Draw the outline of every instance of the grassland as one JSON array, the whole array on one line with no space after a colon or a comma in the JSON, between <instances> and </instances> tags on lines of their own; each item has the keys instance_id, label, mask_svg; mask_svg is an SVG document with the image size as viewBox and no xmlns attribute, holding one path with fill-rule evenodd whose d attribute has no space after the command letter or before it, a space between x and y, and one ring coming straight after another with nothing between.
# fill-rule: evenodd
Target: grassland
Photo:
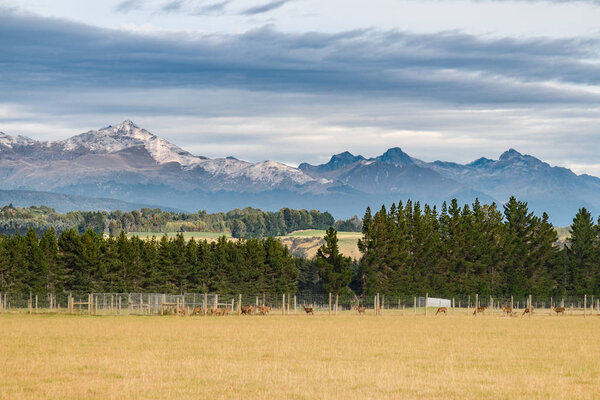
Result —
<instances>
[{"instance_id":1,"label":"grassland","mask_svg":"<svg viewBox=\"0 0 600 400\"><path fill-rule=\"evenodd\" d=\"M303 230L293 232L287 235L278 237L285 244L295 253L310 257L314 256L319 248L324 242L322 240L325 234L325 230ZM338 232L340 252L345 255L358 259L361 255L358 249L357 244L358 239L362 237L362 234L357 232ZM200 232L184 232L183 234L186 239L194 238L196 240L203 240L214 241L224 235L233 240L230 233ZM136 235L143 239L150 238L154 236L159 240L165 233L155 232L132 232L127 235L130 236ZM170 237L174 236L178 233L172 232L166 234Z\"/></svg>"},{"instance_id":2,"label":"grassland","mask_svg":"<svg viewBox=\"0 0 600 400\"><path fill-rule=\"evenodd\" d=\"M316 253L318 248L324 243L323 238L325 234L325 230L303 230L294 232L278 238L293 251L304 255L308 257L313 257ZM349 256L355 259L359 259L361 255L358 249L357 242L362 236L362 233L356 232L338 232L337 234L340 251L344 255Z\"/></svg>"},{"instance_id":3,"label":"grassland","mask_svg":"<svg viewBox=\"0 0 600 400\"><path fill-rule=\"evenodd\" d=\"M377 398L416 399L596 399L600 390L600 345L597 340L600 318L536 316L532 318L507 318L498 316L468 317L464 314L435 317L404 315L363 316L345 313L337 316L173 317L114 316L108 317L0 314L0 399L165 399L178 398L243 399L330 399Z\"/></svg>"},{"instance_id":4,"label":"grassland","mask_svg":"<svg viewBox=\"0 0 600 400\"><path fill-rule=\"evenodd\" d=\"M188 240L192 238L196 240L215 240L220 237L225 236L231 239L231 234L228 232L223 233L207 232L183 232L184 237ZM154 236L159 239L166 234L165 233L159 232L131 232L126 236L130 237L133 236L137 236L143 239L152 238L150 237ZM177 234L177 232L168 232L166 235L169 237L175 237Z\"/></svg>"},{"instance_id":5,"label":"grassland","mask_svg":"<svg viewBox=\"0 0 600 400\"><path fill-rule=\"evenodd\" d=\"M313 257L316 253L318 248L324 243L323 238L325 234L325 230L299 230L278 238L291 249L294 253L309 257ZM360 260L361 254L358 249L357 242L363 235L359 232L338 232L339 246L341 254ZM187 239L193 238L197 240L203 240L214 241L219 237L224 235L233 240L230 233L198 232L185 232L183 236ZM557 227L556 229L560 244L564 243L568 236L570 227ZM128 236L136 235L142 238L149 238L153 236L160 238L165 233L155 232L132 232ZM167 233L169 237L175 236L177 233Z\"/></svg>"}]
</instances>

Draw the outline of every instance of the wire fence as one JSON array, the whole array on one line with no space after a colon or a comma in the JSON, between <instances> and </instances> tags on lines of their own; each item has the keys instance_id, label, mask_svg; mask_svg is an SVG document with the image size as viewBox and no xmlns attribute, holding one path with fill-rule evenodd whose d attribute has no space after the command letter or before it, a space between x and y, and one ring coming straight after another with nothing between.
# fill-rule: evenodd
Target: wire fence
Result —
<instances>
[{"instance_id":1,"label":"wire fence","mask_svg":"<svg viewBox=\"0 0 600 400\"><path fill-rule=\"evenodd\" d=\"M271 293L249 294L187 293L179 295L156 293L62 293L41 295L12 293L0 293L0 312L53 313L103 315L229 315L278 314L282 315L297 314L334 314L348 312L381 315L422 315L451 314L512 316L521 315L600 315L600 296L587 295L577 296L489 296L469 295L435 298L424 295L407 296L379 295L358 297L350 294L339 295L328 293L275 294Z\"/></svg>"}]
</instances>

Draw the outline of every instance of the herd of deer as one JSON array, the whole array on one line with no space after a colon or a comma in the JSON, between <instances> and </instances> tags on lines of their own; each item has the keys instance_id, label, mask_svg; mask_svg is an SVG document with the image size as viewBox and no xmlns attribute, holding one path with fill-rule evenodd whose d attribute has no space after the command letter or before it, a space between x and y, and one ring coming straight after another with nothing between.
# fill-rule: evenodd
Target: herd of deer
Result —
<instances>
[{"instance_id":1,"label":"herd of deer","mask_svg":"<svg viewBox=\"0 0 600 400\"><path fill-rule=\"evenodd\" d=\"M517 316L519 313L509 306L504 306L502 309L504 315L509 316ZM552 306L551 309L558 315L565 315L566 308L562 307L556 307ZM482 314L487 310L487 307L483 306L482 307L478 307L474 310L473 315ZM534 307L528 307L523 310L522 316L529 314L533 315L534 311ZM447 307L439 307L435 315L442 313L447 315Z\"/></svg>"},{"instance_id":2,"label":"herd of deer","mask_svg":"<svg viewBox=\"0 0 600 400\"><path fill-rule=\"evenodd\" d=\"M260 315L268 315L271 309L271 306L249 306L247 307L240 307L241 315L253 315L257 313ZM213 307L206 310L206 314L212 316L225 316L230 314L231 310L228 308ZM509 306L504 306L502 309L505 316L517 316L519 313ZM566 307L556 307L552 306L551 309L558 315L565 315ZM356 305L352 307L357 311L359 315L365 315L367 307ZM488 307L482 306L475 309L472 315L484 314ZM204 314L204 309L201 307L195 307L190 315L199 315ZM186 310L181 307L176 307L174 310L174 315L186 315ZM447 315L448 311L448 307L439 307L434 315L442 314ZM307 315L314 315L314 311L313 307L307 307L303 304L303 308ZM528 307L523 310L521 316L534 313L534 307Z\"/></svg>"},{"instance_id":3,"label":"herd of deer","mask_svg":"<svg viewBox=\"0 0 600 400\"><path fill-rule=\"evenodd\" d=\"M255 307L252 306L248 307L241 307L241 315L253 315L256 311L261 315L266 315L271 311L271 307L267 306ZM215 316L226 316L231 313L231 309L226 307L211 307L206 310L206 315ZM205 314L204 308L200 307L195 307L191 313L191 315L201 315ZM186 315L186 310L181 307L176 307L173 312L174 315Z\"/></svg>"},{"instance_id":4,"label":"herd of deer","mask_svg":"<svg viewBox=\"0 0 600 400\"><path fill-rule=\"evenodd\" d=\"M362 306L355 305L354 307L353 305L353 309L357 310L358 314L360 315L364 315L366 311L366 307ZM304 305L302 306L307 315L314 315L314 311L313 307L307 307Z\"/></svg>"}]
</instances>

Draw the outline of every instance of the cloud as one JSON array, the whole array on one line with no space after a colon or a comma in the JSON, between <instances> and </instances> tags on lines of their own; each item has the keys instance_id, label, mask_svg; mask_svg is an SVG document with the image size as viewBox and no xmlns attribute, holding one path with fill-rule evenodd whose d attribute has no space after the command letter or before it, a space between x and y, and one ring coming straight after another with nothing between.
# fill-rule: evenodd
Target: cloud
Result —
<instances>
[{"instance_id":1,"label":"cloud","mask_svg":"<svg viewBox=\"0 0 600 400\"><path fill-rule=\"evenodd\" d=\"M183 0L176 0L172 1L169 1L169 2L162 5L160 9L161 9L161 11L166 13L175 12L181 10L182 6L183 6L184 2Z\"/></svg>"},{"instance_id":2,"label":"cloud","mask_svg":"<svg viewBox=\"0 0 600 400\"><path fill-rule=\"evenodd\" d=\"M281 7L285 4L291 0L276 0L265 4L253 7L248 8L241 12L241 14L246 15L255 15L265 13L276 9Z\"/></svg>"},{"instance_id":3,"label":"cloud","mask_svg":"<svg viewBox=\"0 0 600 400\"><path fill-rule=\"evenodd\" d=\"M0 130L12 134L56 135L56 139L129 118L195 153L210 156L232 155L256 161L268 158L291 162L322 162L332 154L347 150L371 156L398 144L414 155L425 160L444 159L466 162L481 156L494 157L510 146L563 165L574 160L581 165L596 165L600 120L600 72L598 68L599 38L559 39L481 38L456 32L421 34L397 31L358 30L331 34L317 33L285 34L268 27L237 35L173 33L143 34L94 27L57 19L5 12L0 14Z\"/></svg>"},{"instance_id":4,"label":"cloud","mask_svg":"<svg viewBox=\"0 0 600 400\"><path fill-rule=\"evenodd\" d=\"M115 6L114 11L118 13L127 13L134 10L140 9L142 4L141 0L123 0Z\"/></svg>"},{"instance_id":5,"label":"cloud","mask_svg":"<svg viewBox=\"0 0 600 400\"><path fill-rule=\"evenodd\" d=\"M197 14L210 14L219 13L224 11L226 6L231 3L232 0L225 0L202 6Z\"/></svg>"},{"instance_id":6,"label":"cloud","mask_svg":"<svg viewBox=\"0 0 600 400\"><path fill-rule=\"evenodd\" d=\"M598 101L598 95L587 87L600 85L600 70L596 65L599 39L481 39L473 36L451 32L436 34L412 34L404 32L350 31L337 34L283 34L267 27L238 35L211 35L195 36L182 34L144 35L94 27L53 19L3 14L0 18L0 70L5 78L0 83L0 88L6 91L30 90L40 86L85 87L216 87L274 91L347 94L365 97L382 96L403 99L418 99L461 105L476 104L593 103Z\"/></svg>"}]
</instances>

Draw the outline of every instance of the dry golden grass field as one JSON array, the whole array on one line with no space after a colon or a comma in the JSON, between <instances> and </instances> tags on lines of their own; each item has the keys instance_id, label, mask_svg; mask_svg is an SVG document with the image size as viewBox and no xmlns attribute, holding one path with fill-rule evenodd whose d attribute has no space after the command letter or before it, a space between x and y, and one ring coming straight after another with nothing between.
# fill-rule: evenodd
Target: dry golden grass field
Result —
<instances>
[{"instance_id":1,"label":"dry golden grass field","mask_svg":"<svg viewBox=\"0 0 600 400\"><path fill-rule=\"evenodd\" d=\"M170 399L174 398L241 399L334 399L373 398L416 399L600 399L600 318L535 316L531 318L509 318L498 316L467 317L466 313L438 317L406 315L360 316L345 312L335 316L278 315L245 317L105 316L0 314L0 399Z\"/></svg>"}]
</instances>

